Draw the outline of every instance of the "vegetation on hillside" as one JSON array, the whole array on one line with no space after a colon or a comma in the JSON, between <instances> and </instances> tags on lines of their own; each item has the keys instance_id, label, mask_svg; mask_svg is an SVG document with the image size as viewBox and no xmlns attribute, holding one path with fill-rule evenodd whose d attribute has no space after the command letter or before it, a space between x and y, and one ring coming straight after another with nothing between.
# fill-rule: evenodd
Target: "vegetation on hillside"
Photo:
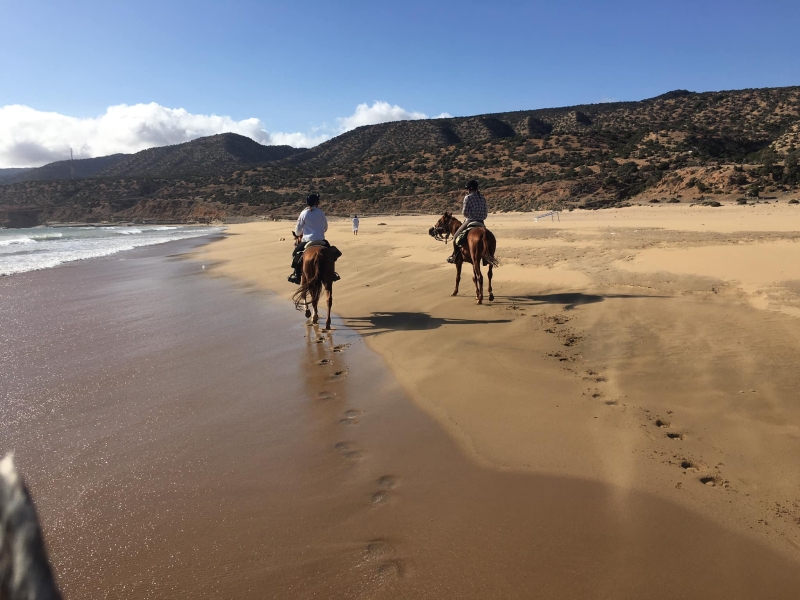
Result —
<instances>
[{"instance_id":1,"label":"vegetation on hillside","mask_svg":"<svg viewBox=\"0 0 800 600\"><path fill-rule=\"evenodd\" d=\"M214 161L203 149L213 137L184 144L180 160L159 156L160 148L136 154L136 169L105 171L106 176L74 181L30 182L0 187L0 205L36 207L49 219L169 217L210 218L232 215L279 215L294 212L310 189L321 193L329 212L342 214L418 210L436 211L457 205L466 178L479 178L492 210L527 210L548 207L599 207L623 205L633 201L685 201L698 198L743 198L800 189L800 87L701 93L678 91L640 102L613 103L443 119L396 122L358 128L309 150L288 152L263 164L240 159L238 164ZM259 145L244 137L251 156ZM129 158L114 167L133 164Z\"/></svg>"}]
</instances>

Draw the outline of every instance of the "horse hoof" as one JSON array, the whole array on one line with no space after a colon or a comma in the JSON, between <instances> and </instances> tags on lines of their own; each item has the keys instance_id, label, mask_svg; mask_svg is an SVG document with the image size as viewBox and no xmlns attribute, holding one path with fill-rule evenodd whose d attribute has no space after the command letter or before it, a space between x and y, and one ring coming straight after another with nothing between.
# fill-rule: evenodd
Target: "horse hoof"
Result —
<instances>
[{"instance_id":1,"label":"horse hoof","mask_svg":"<svg viewBox=\"0 0 800 600\"><path fill-rule=\"evenodd\" d=\"M305 316L306 318L310 318L311 316L311 312L310 310L306 310L305 312Z\"/></svg>"},{"instance_id":2,"label":"horse hoof","mask_svg":"<svg viewBox=\"0 0 800 600\"><path fill-rule=\"evenodd\" d=\"M453 296L453 297L458 295L458 292L454 292L450 295L452 296Z\"/></svg>"},{"instance_id":3,"label":"horse hoof","mask_svg":"<svg viewBox=\"0 0 800 600\"><path fill-rule=\"evenodd\" d=\"M489 301L493 301L494 300L494 296L495 295L491 294L489 296Z\"/></svg>"}]
</instances>

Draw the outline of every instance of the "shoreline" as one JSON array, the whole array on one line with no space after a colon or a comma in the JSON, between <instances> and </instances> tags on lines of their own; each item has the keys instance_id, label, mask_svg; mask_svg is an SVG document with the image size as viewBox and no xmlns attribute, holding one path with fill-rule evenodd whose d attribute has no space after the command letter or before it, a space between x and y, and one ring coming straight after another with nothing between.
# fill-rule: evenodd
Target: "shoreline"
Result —
<instances>
[{"instance_id":1,"label":"shoreline","mask_svg":"<svg viewBox=\"0 0 800 600\"><path fill-rule=\"evenodd\" d=\"M332 223L329 238L346 253L337 264L344 281L335 287L334 311L378 352L418 407L434 418L476 463L497 470L551 474L601 482L648 493L698 512L714 522L769 545L794 561L800 559L800 507L793 441L800 417L787 402L797 381L791 366L797 350L780 343L780 353L769 349L777 332L800 337L790 289L763 292L700 273L621 272L616 262L651 248L729 246L798 243L790 206L770 205L724 208L713 214L698 207L649 207L568 215L566 222L518 223L528 215L490 215L502 265L495 273L495 301L491 307L475 307L469 277L463 277L460 297L451 299L453 268L443 264L444 251L423 234L436 217L380 219L364 218L355 241L344 223ZM196 252L197 258L214 260L211 271L288 298L294 288L285 282L281 236L286 223L232 225L230 238ZM479 362L463 363L462 349L469 349ZM456 389L436 389L443 377ZM697 327L697 340L685 335ZM699 361L690 357L702 345ZM742 331L724 324L741 323ZM630 352L643 346L642 357ZM756 353L740 350L742 342ZM743 404L738 391L747 388ZM736 401L733 414L726 406Z\"/></svg>"}]
</instances>

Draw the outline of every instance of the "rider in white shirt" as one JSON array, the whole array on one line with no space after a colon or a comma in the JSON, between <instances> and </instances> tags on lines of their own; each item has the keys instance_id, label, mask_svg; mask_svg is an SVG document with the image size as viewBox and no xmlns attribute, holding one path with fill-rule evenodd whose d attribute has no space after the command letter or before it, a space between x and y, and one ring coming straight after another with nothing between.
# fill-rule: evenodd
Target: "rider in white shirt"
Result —
<instances>
[{"instance_id":1,"label":"rider in white shirt","mask_svg":"<svg viewBox=\"0 0 800 600\"><path fill-rule=\"evenodd\" d=\"M325 241L325 233L328 228L328 224L325 214L319 207L320 198L318 194L310 194L307 198L307 207L301 213L298 218L295 229L295 234L301 236L301 242L318 241ZM292 265L294 272L289 276L288 281L292 283L299 284L301 280L301 276L302 256L305 249L305 244L298 244L293 250L293 258ZM325 245L330 247L330 244L326 241Z\"/></svg>"}]
</instances>

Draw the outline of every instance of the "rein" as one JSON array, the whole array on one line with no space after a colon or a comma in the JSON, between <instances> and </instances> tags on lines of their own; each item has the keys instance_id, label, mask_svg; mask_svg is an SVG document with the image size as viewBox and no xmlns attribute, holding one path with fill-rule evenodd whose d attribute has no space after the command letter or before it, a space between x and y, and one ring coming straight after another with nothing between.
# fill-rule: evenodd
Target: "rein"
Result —
<instances>
[{"instance_id":1,"label":"rein","mask_svg":"<svg viewBox=\"0 0 800 600\"><path fill-rule=\"evenodd\" d=\"M450 216L447 221L440 226L435 226L430 229L429 233L435 240L447 243L449 237L453 235L458 228L457 225L454 229L452 225L454 221L454 217ZM445 228L449 226L450 227L449 231Z\"/></svg>"}]
</instances>

